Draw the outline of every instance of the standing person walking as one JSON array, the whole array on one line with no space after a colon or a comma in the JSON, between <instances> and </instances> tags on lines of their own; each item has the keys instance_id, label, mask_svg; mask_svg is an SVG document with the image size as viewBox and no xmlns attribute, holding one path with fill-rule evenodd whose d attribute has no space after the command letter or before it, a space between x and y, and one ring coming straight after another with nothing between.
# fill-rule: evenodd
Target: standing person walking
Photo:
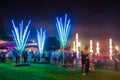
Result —
<instances>
[{"instance_id":1,"label":"standing person walking","mask_svg":"<svg viewBox=\"0 0 120 80\"><path fill-rule=\"evenodd\" d=\"M95 53L90 52L92 53L89 54L90 64L89 70L91 71L95 71L94 67L95 65Z\"/></svg>"},{"instance_id":2,"label":"standing person walking","mask_svg":"<svg viewBox=\"0 0 120 80\"><path fill-rule=\"evenodd\" d=\"M85 73L88 74L89 70L90 61L89 57L89 53L86 52L85 57Z\"/></svg>"},{"instance_id":3,"label":"standing person walking","mask_svg":"<svg viewBox=\"0 0 120 80\"><path fill-rule=\"evenodd\" d=\"M89 70L90 61L89 58L89 53L81 51L82 64L82 75L84 75L88 74Z\"/></svg>"},{"instance_id":4,"label":"standing person walking","mask_svg":"<svg viewBox=\"0 0 120 80\"><path fill-rule=\"evenodd\" d=\"M82 64L82 75L85 75L85 62L86 64L85 60L86 62L85 58L86 58L85 52L81 51Z\"/></svg>"},{"instance_id":5,"label":"standing person walking","mask_svg":"<svg viewBox=\"0 0 120 80\"><path fill-rule=\"evenodd\" d=\"M28 52L28 62L31 63L33 54L33 51L29 51L31 52Z\"/></svg>"},{"instance_id":6,"label":"standing person walking","mask_svg":"<svg viewBox=\"0 0 120 80\"><path fill-rule=\"evenodd\" d=\"M27 63L28 61L28 54L27 50L24 50L23 53L24 63Z\"/></svg>"},{"instance_id":7,"label":"standing person walking","mask_svg":"<svg viewBox=\"0 0 120 80\"><path fill-rule=\"evenodd\" d=\"M5 63L6 61L6 54L3 52L1 52L1 62Z\"/></svg>"},{"instance_id":8,"label":"standing person walking","mask_svg":"<svg viewBox=\"0 0 120 80\"><path fill-rule=\"evenodd\" d=\"M9 58L12 63L14 60L14 56L12 48L8 53Z\"/></svg>"},{"instance_id":9,"label":"standing person walking","mask_svg":"<svg viewBox=\"0 0 120 80\"><path fill-rule=\"evenodd\" d=\"M116 72L118 69L119 60L118 56L118 52L114 52L116 53L113 55L113 57L115 68Z\"/></svg>"}]
</instances>

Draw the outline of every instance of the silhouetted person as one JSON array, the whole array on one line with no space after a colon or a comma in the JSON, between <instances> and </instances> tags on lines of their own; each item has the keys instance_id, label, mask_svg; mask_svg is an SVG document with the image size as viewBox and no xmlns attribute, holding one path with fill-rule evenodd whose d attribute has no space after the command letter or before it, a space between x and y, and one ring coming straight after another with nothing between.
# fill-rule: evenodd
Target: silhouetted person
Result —
<instances>
[{"instance_id":1,"label":"silhouetted person","mask_svg":"<svg viewBox=\"0 0 120 80\"><path fill-rule=\"evenodd\" d=\"M1 52L1 62L4 62L2 63L6 62L6 56L4 52Z\"/></svg>"},{"instance_id":2,"label":"silhouetted person","mask_svg":"<svg viewBox=\"0 0 120 80\"><path fill-rule=\"evenodd\" d=\"M32 60L33 51L30 51L28 54L28 62L30 63Z\"/></svg>"},{"instance_id":3,"label":"silhouetted person","mask_svg":"<svg viewBox=\"0 0 120 80\"><path fill-rule=\"evenodd\" d=\"M90 62L90 66L89 70L91 71L95 71L94 67L95 65L95 53L91 53L89 54Z\"/></svg>"},{"instance_id":4,"label":"silhouetted person","mask_svg":"<svg viewBox=\"0 0 120 80\"><path fill-rule=\"evenodd\" d=\"M82 50L81 52L82 64L82 75L85 75L85 65L86 61L85 63L86 59L86 56L84 52Z\"/></svg>"},{"instance_id":5,"label":"silhouetted person","mask_svg":"<svg viewBox=\"0 0 120 80\"><path fill-rule=\"evenodd\" d=\"M49 51L47 51L45 55L45 59L47 63L48 62L50 61L49 58Z\"/></svg>"},{"instance_id":6,"label":"silhouetted person","mask_svg":"<svg viewBox=\"0 0 120 80\"><path fill-rule=\"evenodd\" d=\"M77 62L77 52L73 52L73 64L76 64Z\"/></svg>"},{"instance_id":7,"label":"silhouetted person","mask_svg":"<svg viewBox=\"0 0 120 80\"><path fill-rule=\"evenodd\" d=\"M15 49L14 49L13 53L15 58L15 62L18 63L20 62L20 58L18 54L19 54L19 51Z\"/></svg>"},{"instance_id":8,"label":"silhouetted person","mask_svg":"<svg viewBox=\"0 0 120 80\"><path fill-rule=\"evenodd\" d=\"M24 63L27 63L28 59L28 53L25 49L23 52Z\"/></svg>"},{"instance_id":9,"label":"silhouetted person","mask_svg":"<svg viewBox=\"0 0 120 80\"><path fill-rule=\"evenodd\" d=\"M10 50L8 53L9 58L12 63L14 59L14 57L13 50Z\"/></svg>"},{"instance_id":10,"label":"silhouetted person","mask_svg":"<svg viewBox=\"0 0 120 80\"><path fill-rule=\"evenodd\" d=\"M115 68L116 72L118 70L118 66L119 62L118 53L116 51L114 55L113 56L113 57Z\"/></svg>"},{"instance_id":11,"label":"silhouetted person","mask_svg":"<svg viewBox=\"0 0 120 80\"><path fill-rule=\"evenodd\" d=\"M89 70L90 61L89 56L88 52L87 54L86 52L85 63L85 73L88 74Z\"/></svg>"},{"instance_id":12,"label":"silhouetted person","mask_svg":"<svg viewBox=\"0 0 120 80\"><path fill-rule=\"evenodd\" d=\"M1 57L1 51L0 54L0 63L2 58Z\"/></svg>"},{"instance_id":13,"label":"silhouetted person","mask_svg":"<svg viewBox=\"0 0 120 80\"><path fill-rule=\"evenodd\" d=\"M36 52L34 54L34 61L35 63L39 61L38 56L39 58L39 54L40 53Z\"/></svg>"},{"instance_id":14,"label":"silhouetted person","mask_svg":"<svg viewBox=\"0 0 120 80\"><path fill-rule=\"evenodd\" d=\"M89 70L89 66L90 62L89 58L89 54L86 52L81 51L82 61L82 75L84 75L88 74Z\"/></svg>"}]
</instances>

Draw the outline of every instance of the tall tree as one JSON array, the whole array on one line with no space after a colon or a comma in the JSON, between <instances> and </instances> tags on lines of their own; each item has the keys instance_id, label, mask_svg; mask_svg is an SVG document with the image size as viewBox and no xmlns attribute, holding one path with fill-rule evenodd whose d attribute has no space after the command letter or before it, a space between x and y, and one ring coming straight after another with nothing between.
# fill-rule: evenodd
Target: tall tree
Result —
<instances>
[{"instance_id":1,"label":"tall tree","mask_svg":"<svg viewBox=\"0 0 120 80\"><path fill-rule=\"evenodd\" d=\"M3 18L1 16L0 19L0 40L2 38L5 33L4 22Z\"/></svg>"},{"instance_id":2,"label":"tall tree","mask_svg":"<svg viewBox=\"0 0 120 80\"><path fill-rule=\"evenodd\" d=\"M12 40L12 38L6 31L4 20L1 16L0 18L0 39L7 40Z\"/></svg>"},{"instance_id":3,"label":"tall tree","mask_svg":"<svg viewBox=\"0 0 120 80\"><path fill-rule=\"evenodd\" d=\"M55 37L48 37L46 40L45 46L45 50L47 50L47 51L60 49L60 41Z\"/></svg>"}]
</instances>

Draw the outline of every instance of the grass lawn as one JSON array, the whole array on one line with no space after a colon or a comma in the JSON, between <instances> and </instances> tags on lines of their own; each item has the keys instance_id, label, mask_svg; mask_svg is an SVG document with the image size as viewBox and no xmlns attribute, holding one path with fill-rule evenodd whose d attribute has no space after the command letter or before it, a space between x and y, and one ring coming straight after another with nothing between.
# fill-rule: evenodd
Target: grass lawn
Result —
<instances>
[{"instance_id":1,"label":"grass lawn","mask_svg":"<svg viewBox=\"0 0 120 80\"><path fill-rule=\"evenodd\" d=\"M103 69L97 68L95 72L91 72L87 75L83 76L82 74L81 76L81 70L79 69L73 69L72 71L64 68L57 67L52 65L44 64L31 64L30 66L20 67L16 67L14 66L10 63L0 63L0 80L120 80L120 71L107 70Z\"/></svg>"}]
</instances>

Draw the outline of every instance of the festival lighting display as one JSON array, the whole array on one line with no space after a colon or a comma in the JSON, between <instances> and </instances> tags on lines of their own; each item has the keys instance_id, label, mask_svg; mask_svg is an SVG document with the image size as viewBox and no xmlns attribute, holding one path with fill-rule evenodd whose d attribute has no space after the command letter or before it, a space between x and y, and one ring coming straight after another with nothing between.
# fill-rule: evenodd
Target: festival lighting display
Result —
<instances>
[{"instance_id":1,"label":"festival lighting display","mask_svg":"<svg viewBox=\"0 0 120 80\"><path fill-rule=\"evenodd\" d=\"M113 48L112 45L112 39L109 39L109 47L110 51L109 49L110 54L110 58L112 61L112 51L113 53L112 48Z\"/></svg>"},{"instance_id":2,"label":"festival lighting display","mask_svg":"<svg viewBox=\"0 0 120 80\"><path fill-rule=\"evenodd\" d=\"M90 40L90 52L93 52L93 49L92 40Z\"/></svg>"},{"instance_id":3,"label":"festival lighting display","mask_svg":"<svg viewBox=\"0 0 120 80\"><path fill-rule=\"evenodd\" d=\"M57 30L59 37L60 41L63 51L63 66L64 64L64 48L67 42L68 37L70 30L71 26L70 22L72 21L69 19L67 19L67 14L65 14L64 23L63 20L61 17L57 17L56 20L56 24Z\"/></svg>"},{"instance_id":4,"label":"festival lighting display","mask_svg":"<svg viewBox=\"0 0 120 80\"><path fill-rule=\"evenodd\" d=\"M30 33L30 31L28 31L29 26L31 22L31 20L29 20L28 24L27 24L25 29L23 29L23 22L22 20L20 24L19 22L19 29L17 28L13 20L12 21L12 25L13 23L14 30L12 30L12 32L15 42L17 46L17 48L19 51L23 51L25 47L26 43L28 39L28 37Z\"/></svg>"},{"instance_id":5,"label":"festival lighting display","mask_svg":"<svg viewBox=\"0 0 120 80\"><path fill-rule=\"evenodd\" d=\"M40 57L40 63L42 61L42 57L44 45L46 36L46 31L41 28L39 29L41 30L37 30L37 35L38 45Z\"/></svg>"},{"instance_id":6,"label":"festival lighting display","mask_svg":"<svg viewBox=\"0 0 120 80\"><path fill-rule=\"evenodd\" d=\"M77 56L78 58L79 48L81 46L81 42L78 41L78 37L79 39L78 34L77 32L76 34L75 41L73 41L73 51L77 53Z\"/></svg>"},{"instance_id":7,"label":"festival lighting display","mask_svg":"<svg viewBox=\"0 0 120 80\"><path fill-rule=\"evenodd\" d=\"M69 33L71 27L70 22L72 20L68 19L67 18L67 14L65 14L64 23L63 20L60 16L60 19L58 16L56 19L57 23L56 21L56 25L59 37L61 44L62 48L63 47L66 45Z\"/></svg>"},{"instance_id":8,"label":"festival lighting display","mask_svg":"<svg viewBox=\"0 0 120 80\"><path fill-rule=\"evenodd\" d=\"M99 50L100 50L99 46L99 42L97 42L96 45L96 53L99 54Z\"/></svg>"}]
</instances>

